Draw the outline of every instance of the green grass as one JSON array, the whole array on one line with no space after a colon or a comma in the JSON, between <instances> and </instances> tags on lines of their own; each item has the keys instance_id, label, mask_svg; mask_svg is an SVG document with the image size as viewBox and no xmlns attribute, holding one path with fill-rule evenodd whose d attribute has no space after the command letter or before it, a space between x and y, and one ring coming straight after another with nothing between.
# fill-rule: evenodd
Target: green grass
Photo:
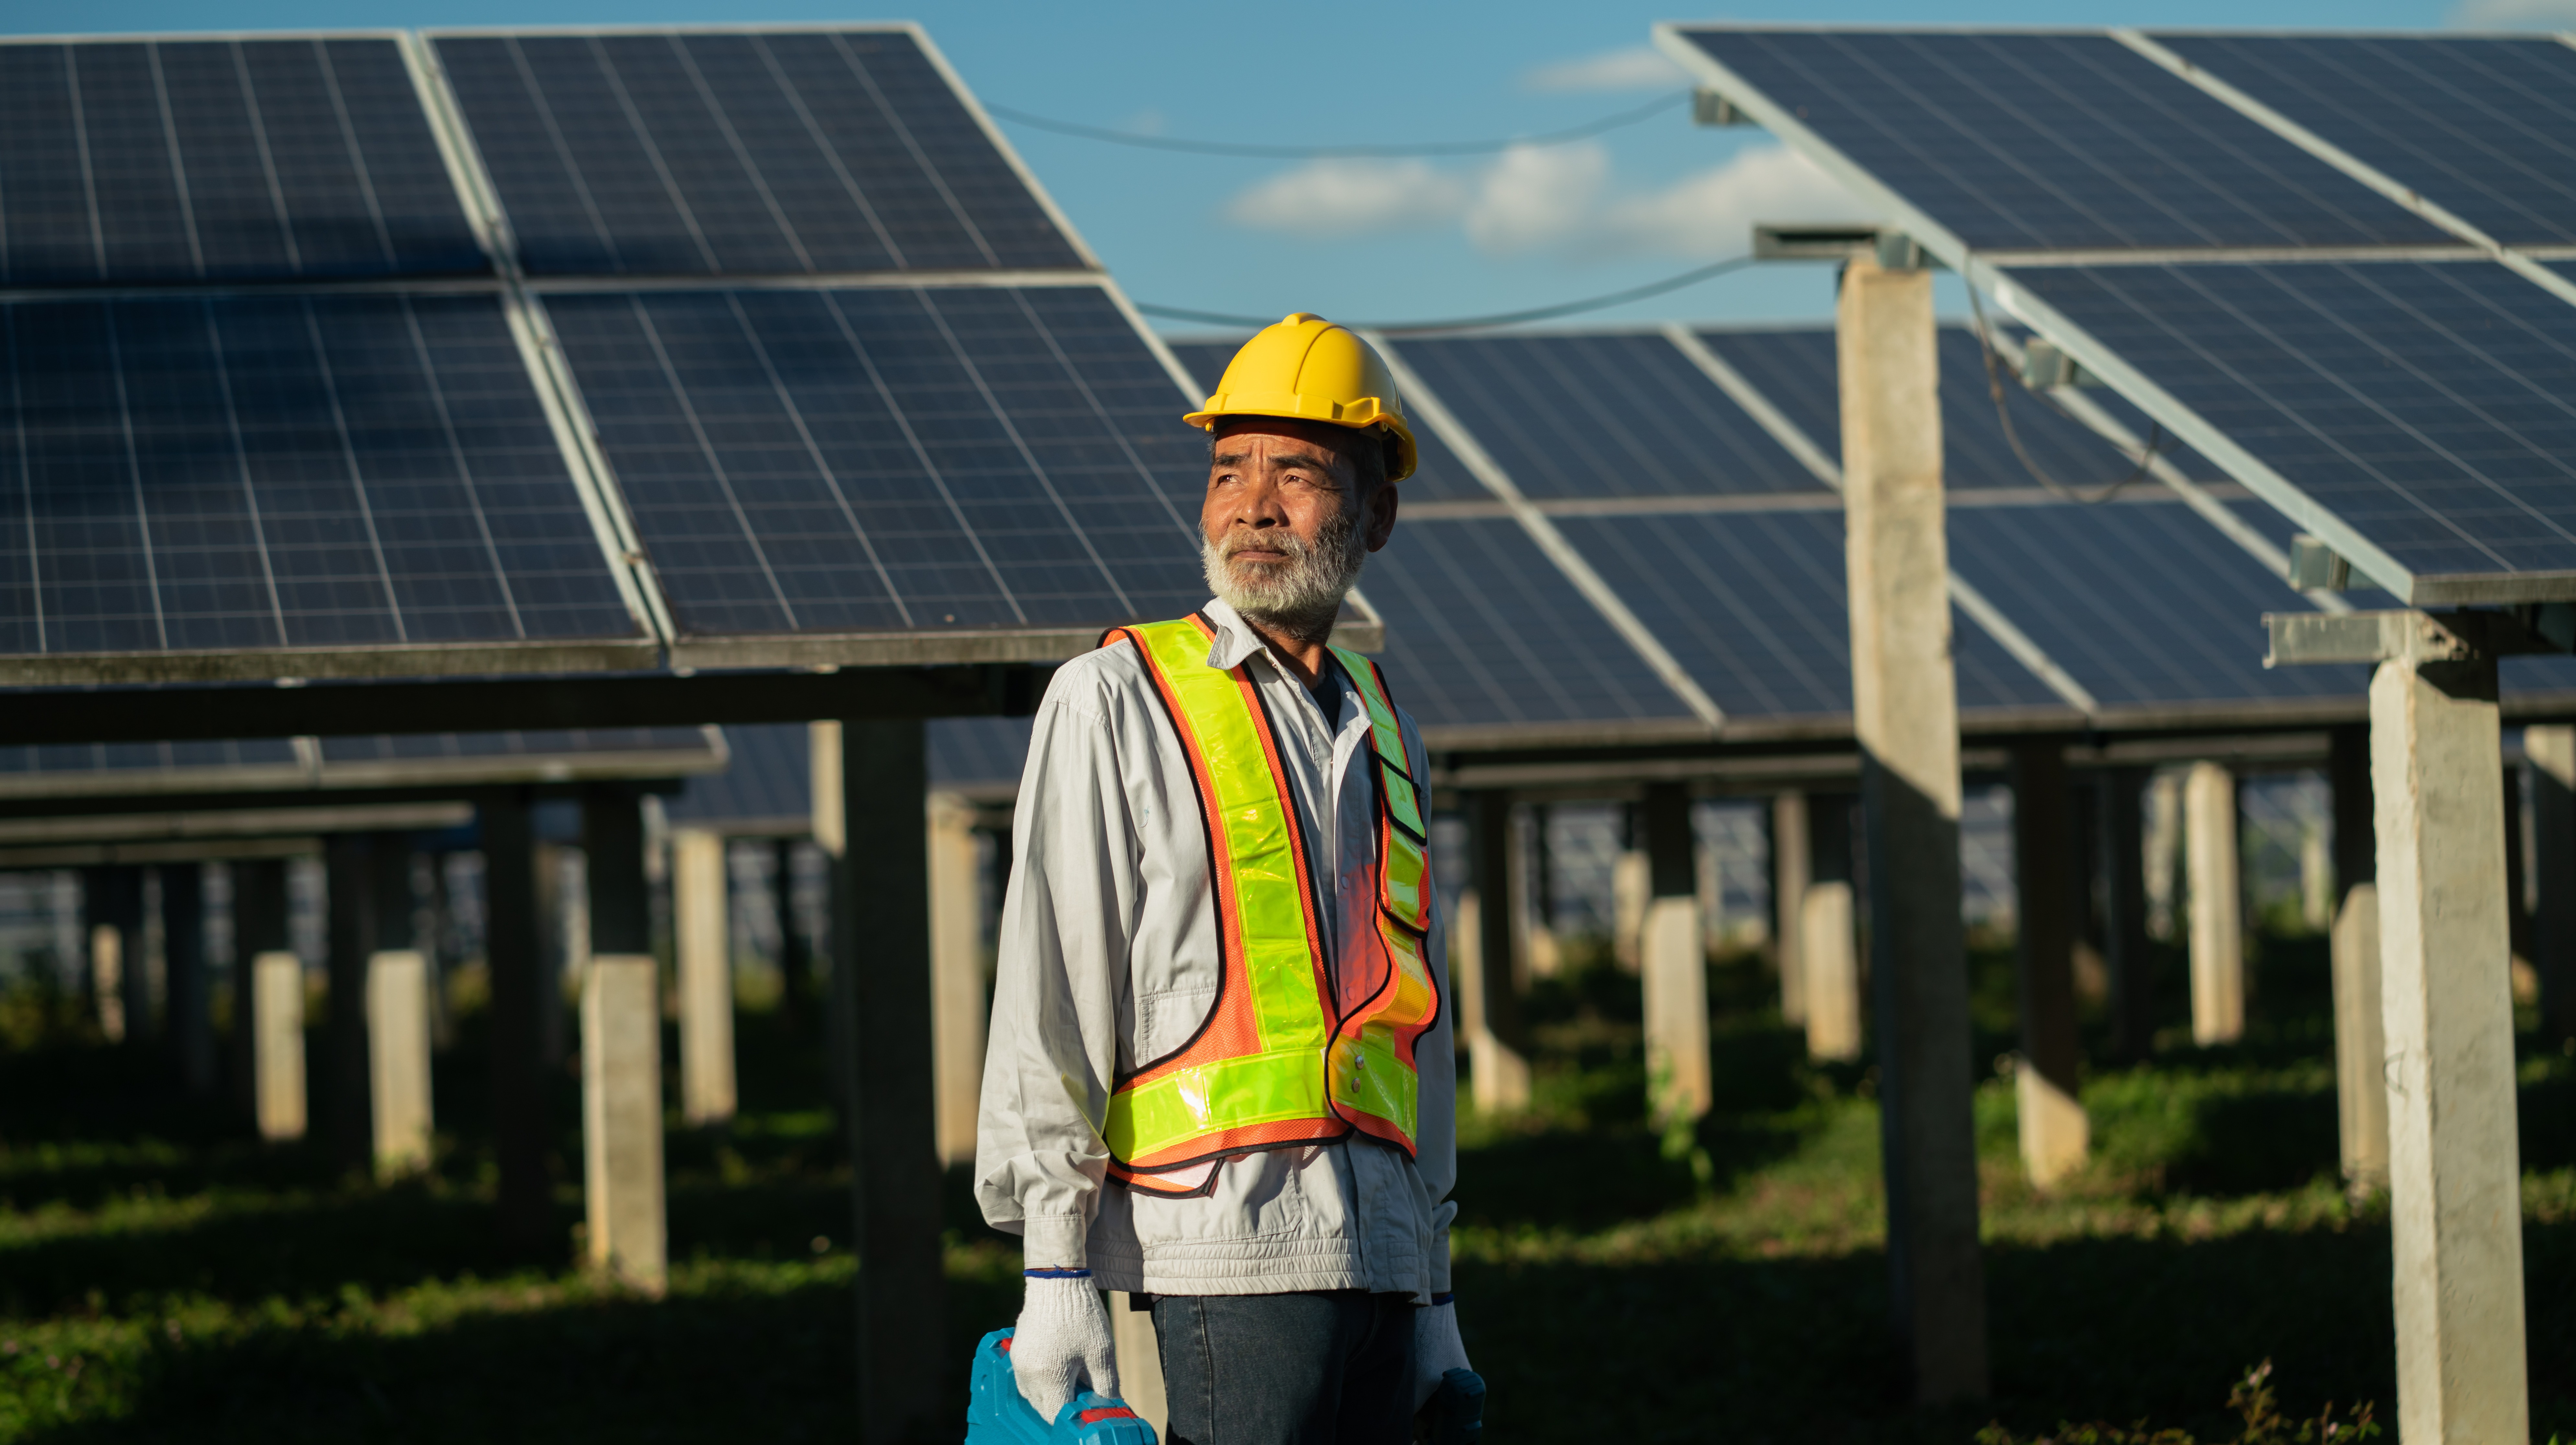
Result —
<instances>
[{"instance_id":1,"label":"green grass","mask_svg":"<svg viewBox=\"0 0 2576 1445\"><path fill-rule=\"evenodd\" d=\"M1531 1002L1542 1046L1537 1106L1522 1116L1464 1120L1455 1273L1470 1352L1490 1380L1495 1441L1969 1441L1992 1420L2027 1439L2064 1420L2141 1420L2232 1439L2229 1387L2264 1358L2288 1415L2371 1398L2393 1416L2388 1234L2382 1210L2347 1206L2339 1187L2320 948L2296 938L2263 941L2247 1041L2207 1052L2171 1036L2151 1063L2087 1076L2096 1157L2079 1178L2044 1196L2019 1179L2009 1083L1989 1076L1976 1093L1995 1398L1930 1412L1904 1406L1891 1368L1873 1070L1811 1067L1765 1005L1769 984L1750 958L1712 968L1719 1105L1689 1141L1707 1160L1700 1174L1645 1122L1634 981L1598 965L1541 984ZM439 1063L443 1154L431 1176L390 1188L333 1176L317 1147L261 1148L214 1106L177 1101L151 1062L47 1029L16 1031L0 1057L0 1441L848 1439L856 1413L846 1180L814 1046L756 1011L741 1019L746 1116L724 1134L674 1132L669 1153L673 1274L668 1298L649 1302L570 1268L576 1176L560 1177L554 1248L515 1256L492 1238L479 1045L472 1028ZM2576 1059L2536 1050L2521 1061L2527 1299L2536 1440L2576 1426ZM971 1340L1015 1312L1017 1250L976 1221L963 1176L950 1177L946 1334L960 1412ZM1974 958L1979 1059L2010 1049L2009 956L1986 948ZM578 1165L570 1085L558 1116L561 1160Z\"/></svg>"}]
</instances>

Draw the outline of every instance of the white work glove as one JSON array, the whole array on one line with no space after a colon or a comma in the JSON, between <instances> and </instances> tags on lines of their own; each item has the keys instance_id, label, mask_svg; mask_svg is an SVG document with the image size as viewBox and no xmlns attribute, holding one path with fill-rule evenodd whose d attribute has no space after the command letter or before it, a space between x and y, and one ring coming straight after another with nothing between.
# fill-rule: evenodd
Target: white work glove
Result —
<instances>
[{"instance_id":1,"label":"white work glove","mask_svg":"<svg viewBox=\"0 0 2576 1445\"><path fill-rule=\"evenodd\" d=\"M1024 1302L1011 1343L1010 1357L1015 1381L1022 1395L1050 1426L1060 1410L1086 1387L1103 1396L1117 1396L1118 1381L1110 1323L1102 1296L1088 1276L1076 1277L1029 1277L1024 1280Z\"/></svg>"},{"instance_id":2,"label":"white work glove","mask_svg":"<svg viewBox=\"0 0 2576 1445\"><path fill-rule=\"evenodd\" d=\"M1417 1310L1415 1316L1416 1412L1423 1408L1442 1384L1449 1369L1472 1368L1465 1352L1453 1300Z\"/></svg>"}]
</instances>

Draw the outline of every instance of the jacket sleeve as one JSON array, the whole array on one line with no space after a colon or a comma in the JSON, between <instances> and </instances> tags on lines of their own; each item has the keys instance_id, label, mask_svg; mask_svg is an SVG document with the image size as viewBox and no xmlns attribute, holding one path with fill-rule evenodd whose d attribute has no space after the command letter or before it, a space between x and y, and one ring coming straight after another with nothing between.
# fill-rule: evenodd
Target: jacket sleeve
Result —
<instances>
[{"instance_id":1,"label":"jacket sleeve","mask_svg":"<svg viewBox=\"0 0 2576 1445\"><path fill-rule=\"evenodd\" d=\"M1120 781L1117 739L1083 667L1061 669L1035 720L1013 832L1013 866L1000 925L992 1017L979 1112L976 1192L983 1215L996 1229L1023 1234L1027 1267L1085 1267L1087 1230L1110 1156L1102 1131L1116 1066L1117 1026L1140 890L1139 848Z\"/></svg>"},{"instance_id":2,"label":"jacket sleeve","mask_svg":"<svg viewBox=\"0 0 2576 1445\"><path fill-rule=\"evenodd\" d=\"M1449 1227L1459 1208L1450 1195L1456 1180L1456 999L1449 966L1447 917L1438 886L1433 887L1431 925L1426 938L1426 951L1440 994L1439 1015L1433 1029L1418 1039L1415 1056L1418 1080L1416 1166L1433 1204L1428 1266L1432 1294L1450 1291ZM1427 756L1416 745L1421 733L1409 713L1403 717L1408 744L1408 764L1422 784L1420 805L1427 821L1432 807Z\"/></svg>"}]
</instances>

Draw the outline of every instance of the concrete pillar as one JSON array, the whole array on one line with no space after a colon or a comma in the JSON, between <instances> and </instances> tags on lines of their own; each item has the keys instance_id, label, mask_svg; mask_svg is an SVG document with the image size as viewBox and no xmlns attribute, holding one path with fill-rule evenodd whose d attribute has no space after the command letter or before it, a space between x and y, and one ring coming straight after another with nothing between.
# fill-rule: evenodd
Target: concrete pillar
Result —
<instances>
[{"instance_id":1,"label":"concrete pillar","mask_svg":"<svg viewBox=\"0 0 2576 1445\"><path fill-rule=\"evenodd\" d=\"M262 954L291 953L286 859L251 859L232 865L233 940L232 1009L233 1027L227 1048L228 1095L239 1116L256 1124L264 1119L261 1090L263 1048L257 987L257 960ZM295 1115L299 1136L304 1115L300 984L295 1009Z\"/></svg>"},{"instance_id":2,"label":"concrete pillar","mask_svg":"<svg viewBox=\"0 0 2576 1445\"><path fill-rule=\"evenodd\" d=\"M320 1091L325 1137L334 1165L344 1172L368 1171L373 1164L371 1076L366 998L371 956L375 950L376 917L371 839L363 835L338 835L326 844L326 997L324 1063Z\"/></svg>"},{"instance_id":3,"label":"concrete pillar","mask_svg":"<svg viewBox=\"0 0 2576 1445\"><path fill-rule=\"evenodd\" d=\"M2328 774L2332 791L2334 868L2338 901L2330 938L2341 1173L2351 1194L2359 1199L2388 1188L2388 1109L2380 968L2380 913L2375 879L2377 865L2369 731L2361 727L2342 727L2332 732Z\"/></svg>"},{"instance_id":4,"label":"concrete pillar","mask_svg":"<svg viewBox=\"0 0 2576 1445\"><path fill-rule=\"evenodd\" d=\"M1168 1404L1157 1334L1149 1310L1131 1305L1132 1297L1124 1291L1109 1291L1108 1302L1119 1380L1119 1393L1128 1406L1151 1425L1158 1440L1168 1439Z\"/></svg>"},{"instance_id":5,"label":"concrete pillar","mask_svg":"<svg viewBox=\"0 0 2576 1445\"><path fill-rule=\"evenodd\" d=\"M1511 952L1515 988L1525 993L1532 978L1557 976L1562 971L1563 955L1553 927L1552 810L1545 805L1528 805L1517 810L1510 845L1516 900Z\"/></svg>"},{"instance_id":6,"label":"concrete pillar","mask_svg":"<svg viewBox=\"0 0 2576 1445\"><path fill-rule=\"evenodd\" d=\"M2109 981L2113 1053L2129 1063L2143 1060L2152 1052L2155 1021L2153 954L2150 939L2145 794L2151 779L2149 769L2119 766L2103 773L2099 849L2105 873L2103 934Z\"/></svg>"},{"instance_id":7,"label":"concrete pillar","mask_svg":"<svg viewBox=\"0 0 2576 1445\"><path fill-rule=\"evenodd\" d=\"M1498 1111L1526 1108L1531 1098L1530 1060L1512 957L1514 923L1521 910L1516 895L1523 879L1512 850L1512 807L1508 793L1486 792L1474 794L1469 806L1474 890L1478 907L1473 936L1453 942L1452 979L1473 972L1474 978L1460 989L1476 1003L1469 1044L1474 1098L1479 1110Z\"/></svg>"},{"instance_id":8,"label":"concrete pillar","mask_svg":"<svg viewBox=\"0 0 2576 1445\"><path fill-rule=\"evenodd\" d=\"M83 891L91 992L101 1033L110 1043L143 1038L149 1031L148 981L143 962L143 880L140 868L127 865L110 865L84 870Z\"/></svg>"},{"instance_id":9,"label":"concrete pillar","mask_svg":"<svg viewBox=\"0 0 2576 1445\"><path fill-rule=\"evenodd\" d=\"M546 1068L541 993L546 988L544 928L537 897L537 852L528 800L522 791L503 788L476 798L477 818L484 861L485 943L490 992L488 1022L491 1038L491 1104L497 1163L496 1216L502 1238L522 1250L539 1245L551 1232L549 1160L553 1133L551 1072Z\"/></svg>"},{"instance_id":10,"label":"concrete pillar","mask_svg":"<svg viewBox=\"0 0 2576 1445\"><path fill-rule=\"evenodd\" d=\"M659 969L651 951L651 916L641 799L623 787L595 786L585 789L582 804L590 957L582 973L581 1022L587 1254L590 1265L649 1292L660 1293L667 1276L663 1173Z\"/></svg>"},{"instance_id":11,"label":"concrete pillar","mask_svg":"<svg viewBox=\"0 0 2576 1445\"><path fill-rule=\"evenodd\" d=\"M672 835L672 891L679 1002L683 1118L694 1126L731 1120L737 1110L734 1020L725 838L703 829L678 829Z\"/></svg>"},{"instance_id":12,"label":"concrete pillar","mask_svg":"<svg viewBox=\"0 0 2576 1445\"><path fill-rule=\"evenodd\" d=\"M846 924L840 900L845 847L842 723L822 719L809 723L809 767L812 840L833 863L828 946L835 976L825 986L833 991L824 1008L825 1042L835 1106L843 1111L845 1125L853 1127L851 1098L843 1091L855 1070L848 1054L853 1046L843 1027L850 1021L838 1001L845 980L838 977L839 964L848 954L839 938Z\"/></svg>"},{"instance_id":13,"label":"concrete pillar","mask_svg":"<svg viewBox=\"0 0 2576 1445\"><path fill-rule=\"evenodd\" d=\"M301 1139L307 1131L303 962L297 954L281 950L265 950L252 955L250 969L252 1007L248 1018L255 1065L255 1115L261 1138L273 1141Z\"/></svg>"},{"instance_id":14,"label":"concrete pillar","mask_svg":"<svg viewBox=\"0 0 2576 1445\"><path fill-rule=\"evenodd\" d=\"M2312 820L2302 830L2300 854L2300 889L2302 922L2311 932L2324 932L2331 928L2335 907L2335 885L2330 858L2328 829Z\"/></svg>"},{"instance_id":15,"label":"concrete pillar","mask_svg":"<svg viewBox=\"0 0 2576 1445\"><path fill-rule=\"evenodd\" d=\"M1861 984L1857 950L1855 903L1852 883L1837 880L1810 883L1799 908L1806 996L1805 1032L1809 1057L1819 1062L1852 1062L1861 1056L1863 1045Z\"/></svg>"},{"instance_id":16,"label":"concrete pillar","mask_svg":"<svg viewBox=\"0 0 2576 1445\"><path fill-rule=\"evenodd\" d=\"M163 951L167 966L170 1052L179 1078L190 1094L210 1094L216 1085L216 1050L211 1017L211 978L205 949L203 864L187 863L160 868Z\"/></svg>"},{"instance_id":17,"label":"concrete pillar","mask_svg":"<svg viewBox=\"0 0 2576 1445\"><path fill-rule=\"evenodd\" d=\"M2464 662L2383 661L2371 683L2372 762L2377 840L2383 1022L2386 1033L2399 1437L2411 1445L2526 1441L2529 1433L2513 1019L2509 994L2507 909L2498 880L2504 860L2496 664L2488 658Z\"/></svg>"},{"instance_id":18,"label":"concrete pillar","mask_svg":"<svg viewBox=\"0 0 2576 1445\"><path fill-rule=\"evenodd\" d=\"M1681 784L1650 784L1638 813L1648 896L1639 940L1651 1113L1660 1123L1699 1119L1712 1104L1706 966L1698 906L1690 798Z\"/></svg>"},{"instance_id":19,"label":"concrete pillar","mask_svg":"<svg viewBox=\"0 0 2576 1445\"><path fill-rule=\"evenodd\" d=\"M1641 971L1646 915L1654 896L1651 890L1651 863L1644 849L1632 847L1623 850L1614 860L1612 874L1613 930L1613 958L1619 969L1633 974Z\"/></svg>"},{"instance_id":20,"label":"concrete pillar","mask_svg":"<svg viewBox=\"0 0 2576 1445\"><path fill-rule=\"evenodd\" d=\"M2072 805L2062 740L2045 738L2022 741L2012 748L2013 828L2016 881L2016 949L2022 1060L2015 1073L2019 1140L2026 1174L2034 1185L2047 1189L2083 1165L2089 1150L2089 1125L2079 1100L2081 1052L2073 977L2075 877Z\"/></svg>"},{"instance_id":21,"label":"concrete pillar","mask_svg":"<svg viewBox=\"0 0 2576 1445\"><path fill-rule=\"evenodd\" d=\"M366 992L375 1169L382 1180L426 1169L431 1162L433 1121L428 969L424 956L416 950L378 950L370 958Z\"/></svg>"},{"instance_id":22,"label":"concrete pillar","mask_svg":"<svg viewBox=\"0 0 2576 1445\"><path fill-rule=\"evenodd\" d=\"M2144 876L2148 908L2148 931L2154 939L2171 942L2181 935L2176 867L2182 845L2183 811L2182 776L2165 770L2150 775L2143 847Z\"/></svg>"},{"instance_id":23,"label":"concrete pillar","mask_svg":"<svg viewBox=\"0 0 2576 1445\"><path fill-rule=\"evenodd\" d=\"M1809 883L1809 815L1806 795L1787 791L1773 800L1769 841L1772 882L1773 950L1779 975L1781 1016L1784 1023L1796 1025L1804 1023L1807 1012L1802 959L1802 919Z\"/></svg>"},{"instance_id":24,"label":"concrete pillar","mask_svg":"<svg viewBox=\"0 0 2576 1445\"><path fill-rule=\"evenodd\" d=\"M963 797L946 793L930 794L927 807L933 980L932 1011L937 1147L942 1165L969 1164L974 1160L988 1012L985 983L979 840L974 828L975 810Z\"/></svg>"},{"instance_id":25,"label":"concrete pillar","mask_svg":"<svg viewBox=\"0 0 2576 1445\"><path fill-rule=\"evenodd\" d=\"M1984 1396L1988 1377L1984 1290L1979 1248L1968 985L1961 914L1959 741L1950 631L1937 358L1930 272L1883 268L1862 256L1843 270L1837 315L1856 737L1860 746L1893 1305L1916 1399L1929 1402Z\"/></svg>"},{"instance_id":26,"label":"concrete pillar","mask_svg":"<svg viewBox=\"0 0 2576 1445\"><path fill-rule=\"evenodd\" d=\"M927 1439L953 1417L954 1401L939 1387L947 1372L932 1039L930 878L924 827L927 761L924 725L917 721L845 721L840 728L837 785L845 841L835 872L833 1005L849 1047L843 1055L853 1177L854 1235L862 1264L857 1288L860 1438L869 1445Z\"/></svg>"},{"instance_id":27,"label":"concrete pillar","mask_svg":"<svg viewBox=\"0 0 2576 1445\"><path fill-rule=\"evenodd\" d=\"M2576 727L2555 724L2525 729L2525 751L2534 771L2533 860L2537 881L2533 935L2534 962L2541 984L2542 1038L2557 1044L2576 1039Z\"/></svg>"},{"instance_id":28,"label":"concrete pillar","mask_svg":"<svg viewBox=\"0 0 2576 1445\"><path fill-rule=\"evenodd\" d=\"M2525 888L2527 878L2521 771L2519 765L2507 764L2502 771L2499 784L2506 855L2503 876L2509 932L2509 957L2513 996L2517 1003L2538 1001L2539 983L2533 960L2531 915L2526 905Z\"/></svg>"},{"instance_id":29,"label":"concrete pillar","mask_svg":"<svg viewBox=\"0 0 2576 1445\"><path fill-rule=\"evenodd\" d=\"M2201 1047L2234 1042L2243 1035L2245 986L2236 779L2226 767L2206 761L2193 764L2186 780L2184 805L2190 910L2189 944L2193 1037Z\"/></svg>"}]
</instances>

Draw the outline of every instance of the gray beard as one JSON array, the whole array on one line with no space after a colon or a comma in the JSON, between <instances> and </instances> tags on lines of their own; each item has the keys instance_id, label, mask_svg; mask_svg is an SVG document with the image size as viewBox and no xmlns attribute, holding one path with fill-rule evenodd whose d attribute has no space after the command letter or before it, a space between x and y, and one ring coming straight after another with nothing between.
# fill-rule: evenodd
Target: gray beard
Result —
<instances>
[{"instance_id":1,"label":"gray beard","mask_svg":"<svg viewBox=\"0 0 2576 1445\"><path fill-rule=\"evenodd\" d=\"M1359 577L1366 558L1354 518L1346 512L1327 522L1311 546L1282 527L1259 535L1247 529L1231 531L1221 540L1203 538L1202 555L1206 580L1213 593L1253 624L1303 643L1319 643L1328 638L1342 602ZM1256 544L1288 553L1289 562L1275 565L1235 564L1231 554Z\"/></svg>"}]
</instances>

